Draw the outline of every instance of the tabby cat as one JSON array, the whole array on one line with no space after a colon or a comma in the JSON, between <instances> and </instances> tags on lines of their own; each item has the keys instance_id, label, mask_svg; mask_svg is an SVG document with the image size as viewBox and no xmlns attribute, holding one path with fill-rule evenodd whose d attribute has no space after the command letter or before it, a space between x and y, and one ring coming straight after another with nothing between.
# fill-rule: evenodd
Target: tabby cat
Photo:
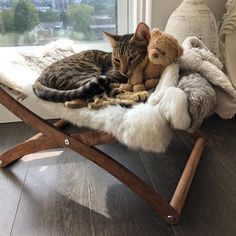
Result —
<instances>
[{"instance_id":1,"label":"tabby cat","mask_svg":"<svg viewBox=\"0 0 236 236\"><path fill-rule=\"evenodd\" d=\"M126 92L118 87L123 83L127 83L129 77L131 77L133 72L138 66L147 57L147 47L149 40L150 32L148 27L144 24L139 25L136 30L135 34L127 34L122 36L105 33L109 40L113 49L112 53L96 50L88 50L65 58L52 64L43 71L33 86L34 91L37 96L45 100L65 103L67 107L80 107L87 106L87 102L92 101L92 105L96 108L97 99L101 104L101 97L109 104L121 103L129 106L137 102L146 100L149 95L149 93L145 91L136 93Z\"/></svg>"}]
</instances>

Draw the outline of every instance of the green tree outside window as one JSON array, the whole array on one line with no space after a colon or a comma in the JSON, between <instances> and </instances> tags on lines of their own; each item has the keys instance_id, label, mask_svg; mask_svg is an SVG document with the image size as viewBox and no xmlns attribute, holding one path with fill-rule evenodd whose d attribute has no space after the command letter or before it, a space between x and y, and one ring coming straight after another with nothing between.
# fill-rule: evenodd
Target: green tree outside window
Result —
<instances>
[{"instance_id":1,"label":"green tree outside window","mask_svg":"<svg viewBox=\"0 0 236 236\"><path fill-rule=\"evenodd\" d=\"M13 22L15 31L21 33L26 32L24 31L29 31L35 26L39 23L39 20L37 12L34 5L33 5L31 1L24 0L20 0L16 2L14 8L13 7L14 14L14 18Z\"/></svg>"}]
</instances>

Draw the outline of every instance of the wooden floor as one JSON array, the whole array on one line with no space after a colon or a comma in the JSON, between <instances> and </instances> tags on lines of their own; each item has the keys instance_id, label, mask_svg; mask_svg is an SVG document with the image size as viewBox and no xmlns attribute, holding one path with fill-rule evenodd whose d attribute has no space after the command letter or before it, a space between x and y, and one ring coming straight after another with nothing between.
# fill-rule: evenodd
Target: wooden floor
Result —
<instances>
[{"instance_id":1,"label":"wooden floor","mask_svg":"<svg viewBox=\"0 0 236 236\"><path fill-rule=\"evenodd\" d=\"M138 236L166 235L227 236L236 235L236 120L222 120L215 115L204 123L201 130L207 138L208 143L194 179L183 211L180 223L175 226L168 225L144 202L126 187L110 175L89 161L69 150L53 150L27 156L5 169L0 169L0 236L16 235L25 236L69 235L84 236L103 235ZM169 199L172 195L188 156L191 146L191 141L176 134L167 152L163 155L131 151L118 143L100 146L102 150L113 156L158 190ZM22 123L0 124L0 152L25 139L36 132Z\"/></svg>"}]
</instances>

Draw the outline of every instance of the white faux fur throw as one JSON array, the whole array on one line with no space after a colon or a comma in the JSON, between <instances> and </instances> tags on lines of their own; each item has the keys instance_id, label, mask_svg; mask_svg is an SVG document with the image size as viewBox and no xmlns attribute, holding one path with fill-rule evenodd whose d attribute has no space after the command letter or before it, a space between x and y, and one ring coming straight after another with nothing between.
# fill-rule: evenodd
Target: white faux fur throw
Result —
<instances>
[{"instance_id":1,"label":"white faux fur throw","mask_svg":"<svg viewBox=\"0 0 236 236\"><path fill-rule=\"evenodd\" d=\"M121 142L131 148L160 153L165 151L171 139L172 129L187 130L191 124L191 120L188 111L188 99L187 94L180 89L173 86L173 81L177 82L178 78L179 64L173 64L168 66L163 74L160 85L150 98L146 104L139 104L130 109L123 108L119 106L110 106L100 110L90 110L86 108L80 109L71 109L65 108L63 104L44 101L36 97L32 89L32 85L39 75L43 68L57 60L77 52L81 50L78 46L71 41L61 41L42 47L39 51L32 53L14 53L10 55L0 55L0 61L1 65L0 72L0 83L28 95L28 99L35 100L39 106L44 106L55 115L69 121L74 124L81 127L89 127L93 129L101 130L110 133ZM156 92L161 89L161 94Z\"/></svg>"},{"instance_id":2,"label":"white faux fur throw","mask_svg":"<svg viewBox=\"0 0 236 236\"><path fill-rule=\"evenodd\" d=\"M216 105L215 112L220 116L225 119L232 118L236 113L236 91L232 84L230 80L222 71L223 65L207 48L198 38L194 37L188 37L183 43L184 53L180 67L186 70L190 70L195 71L202 75L205 79L213 85L216 93L217 104Z\"/></svg>"}]
</instances>

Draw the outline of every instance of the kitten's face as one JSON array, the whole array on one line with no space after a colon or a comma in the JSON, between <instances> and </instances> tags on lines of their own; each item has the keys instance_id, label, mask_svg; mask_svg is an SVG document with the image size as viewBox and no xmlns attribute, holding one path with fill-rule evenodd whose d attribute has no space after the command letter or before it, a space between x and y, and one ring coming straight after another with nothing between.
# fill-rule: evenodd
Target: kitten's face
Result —
<instances>
[{"instance_id":1,"label":"kitten's face","mask_svg":"<svg viewBox=\"0 0 236 236\"><path fill-rule=\"evenodd\" d=\"M123 75L129 77L131 77L135 68L143 61L147 54L147 48L150 37L150 31L148 27L148 26L143 23L140 23L137 28L135 34L129 34L121 36L117 35L113 35L106 33L105 33L108 38L110 41L113 48L112 57L112 59L113 67L117 70Z\"/></svg>"}]
</instances>

